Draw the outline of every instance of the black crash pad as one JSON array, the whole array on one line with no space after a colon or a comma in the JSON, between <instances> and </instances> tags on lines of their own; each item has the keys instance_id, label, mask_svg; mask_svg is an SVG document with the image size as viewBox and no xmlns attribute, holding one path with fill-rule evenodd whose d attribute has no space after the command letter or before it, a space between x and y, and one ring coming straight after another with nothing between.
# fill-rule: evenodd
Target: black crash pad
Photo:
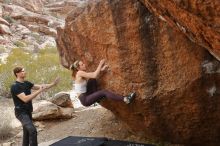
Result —
<instances>
[{"instance_id":1,"label":"black crash pad","mask_svg":"<svg viewBox=\"0 0 220 146\"><path fill-rule=\"evenodd\" d=\"M156 145L148 144L138 143L125 141L121 141L108 139L103 137L104 138L96 137L83 137L73 136L69 136L49 146L154 146Z\"/></svg>"}]
</instances>

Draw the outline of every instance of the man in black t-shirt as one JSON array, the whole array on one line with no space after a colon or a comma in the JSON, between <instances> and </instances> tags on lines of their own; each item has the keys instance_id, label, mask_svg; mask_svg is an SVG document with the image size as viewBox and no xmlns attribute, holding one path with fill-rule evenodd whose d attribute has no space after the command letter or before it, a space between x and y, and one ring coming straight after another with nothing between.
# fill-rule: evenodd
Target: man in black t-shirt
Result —
<instances>
[{"instance_id":1,"label":"man in black t-shirt","mask_svg":"<svg viewBox=\"0 0 220 146\"><path fill-rule=\"evenodd\" d=\"M59 78L57 78L50 84L36 85L30 82L25 80L26 75L25 71L23 67L15 67L13 71L15 76L16 76L16 81L12 84L11 88L11 92L13 99L15 107L15 114L16 118L20 121L23 127L23 142L22 146L37 146L37 131L32 121L32 114L33 108L32 103L32 99L45 90L50 88L55 85L59 82ZM30 93L32 89L37 91L35 91L34 93Z\"/></svg>"}]
</instances>

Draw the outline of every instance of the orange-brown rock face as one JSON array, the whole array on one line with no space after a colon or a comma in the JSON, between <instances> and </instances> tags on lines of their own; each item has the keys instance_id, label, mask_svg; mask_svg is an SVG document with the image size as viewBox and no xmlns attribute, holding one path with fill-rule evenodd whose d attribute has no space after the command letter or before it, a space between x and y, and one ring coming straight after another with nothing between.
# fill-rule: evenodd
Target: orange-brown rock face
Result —
<instances>
[{"instance_id":1,"label":"orange-brown rock face","mask_svg":"<svg viewBox=\"0 0 220 146\"><path fill-rule=\"evenodd\" d=\"M67 67L76 59L83 59L91 70L95 69L100 59L105 58L110 66L110 70L103 77L101 81L102 88L105 88L121 94L126 94L132 91L137 91L137 97L134 102L129 105L123 103L107 100L102 101L102 105L112 111L117 116L127 123L134 131L148 138L153 139L169 141L175 143L211 145L216 145L219 143L220 127L220 101L218 87L218 82L219 78L217 74L219 65L218 61L210 55L207 49L212 50L211 47L206 49L188 39L188 37L167 22L160 19L157 15L153 15L147 8L145 2L125 0L121 1L115 0L110 1L102 0L98 0L89 3L87 6L80 7L71 13L66 19L66 25L64 29L58 28L58 34L57 43L62 65Z\"/></svg>"},{"instance_id":2,"label":"orange-brown rock face","mask_svg":"<svg viewBox=\"0 0 220 146\"><path fill-rule=\"evenodd\" d=\"M220 15L219 17L220 11L220 1L218 0L207 0L203 1L199 0L177 0L179 1L171 0L142 0L145 5L154 13L159 17L163 19L168 22L171 26L178 27L184 34L188 36L188 38L200 45L206 48L220 61Z\"/></svg>"}]
</instances>

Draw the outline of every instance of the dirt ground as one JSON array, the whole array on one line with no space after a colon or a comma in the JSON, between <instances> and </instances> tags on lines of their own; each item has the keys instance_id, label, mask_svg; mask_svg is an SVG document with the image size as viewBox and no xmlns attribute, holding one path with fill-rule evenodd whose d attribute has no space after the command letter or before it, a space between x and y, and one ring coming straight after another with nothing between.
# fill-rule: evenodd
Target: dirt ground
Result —
<instances>
[{"instance_id":1,"label":"dirt ground","mask_svg":"<svg viewBox=\"0 0 220 146\"><path fill-rule=\"evenodd\" d=\"M126 125L119 120L109 111L105 109L98 105L97 106L93 106L85 108L83 107L78 107L75 111L75 116L71 119L67 120L45 121L40 122L41 126L38 127L38 140L39 144L44 143L49 141L58 140L64 138L68 136L78 136L101 137L105 137L113 139L122 140L141 142L148 142L144 139L139 137L132 133ZM9 141L13 141L13 146L21 146L22 134L22 129L20 126L16 126L9 139L4 140L0 140L1 143ZM2 111L2 107L11 107L13 113L13 104L12 99L0 99L0 112ZM13 122L14 125L19 125L19 121L15 121L17 122ZM47 146L42 144L41 144L43 146ZM35 124L39 125L39 124L35 123Z\"/></svg>"}]
</instances>

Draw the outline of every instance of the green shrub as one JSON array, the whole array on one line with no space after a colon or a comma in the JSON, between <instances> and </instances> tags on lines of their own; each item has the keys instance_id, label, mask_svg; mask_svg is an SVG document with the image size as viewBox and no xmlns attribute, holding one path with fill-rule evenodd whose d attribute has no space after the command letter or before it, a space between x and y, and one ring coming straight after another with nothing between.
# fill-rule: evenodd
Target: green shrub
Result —
<instances>
[{"instance_id":1,"label":"green shrub","mask_svg":"<svg viewBox=\"0 0 220 146\"><path fill-rule=\"evenodd\" d=\"M6 4L10 4L11 2L11 0L4 0L3 2Z\"/></svg>"},{"instance_id":2,"label":"green shrub","mask_svg":"<svg viewBox=\"0 0 220 146\"><path fill-rule=\"evenodd\" d=\"M27 47L27 44L23 41L18 41L14 42L14 46L15 45L18 47Z\"/></svg>"},{"instance_id":3,"label":"green shrub","mask_svg":"<svg viewBox=\"0 0 220 146\"><path fill-rule=\"evenodd\" d=\"M6 15L2 17L9 23L15 23L17 21L10 16ZM10 3L9 1L8 3Z\"/></svg>"},{"instance_id":4,"label":"green shrub","mask_svg":"<svg viewBox=\"0 0 220 146\"><path fill-rule=\"evenodd\" d=\"M36 33L37 32L33 32L29 34L35 39L37 43L40 43L42 41L41 38L40 34Z\"/></svg>"},{"instance_id":5,"label":"green shrub","mask_svg":"<svg viewBox=\"0 0 220 146\"><path fill-rule=\"evenodd\" d=\"M45 48L42 49L38 52L43 55L44 54L52 54L50 53L56 54L57 52L57 48L53 46L47 45L46 44Z\"/></svg>"},{"instance_id":6,"label":"green shrub","mask_svg":"<svg viewBox=\"0 0 220 146\"><path fill-rule=\"evenodd\" d=\"M0 96L9 97L10 97L10 87L13 82L14 82L15 78L12 71L15 66L22 66L26 69L27 75L26 79L36 84L51 83L58 75L61 79L60 83L56 86L50 89L41 96L41 98L49 97L53 96L57 92L70 90L72 85L71 84L71 76L70 78L71 73L66 69L60 65L59 58L55 47L50 47L42 50L37 54L30 53L26 52L19 48L13 49L13 50L9 55L7 59L7 63L5 64L0 65L0 87L1 91L0 92Z\"/></svg>"}]
</instances>

